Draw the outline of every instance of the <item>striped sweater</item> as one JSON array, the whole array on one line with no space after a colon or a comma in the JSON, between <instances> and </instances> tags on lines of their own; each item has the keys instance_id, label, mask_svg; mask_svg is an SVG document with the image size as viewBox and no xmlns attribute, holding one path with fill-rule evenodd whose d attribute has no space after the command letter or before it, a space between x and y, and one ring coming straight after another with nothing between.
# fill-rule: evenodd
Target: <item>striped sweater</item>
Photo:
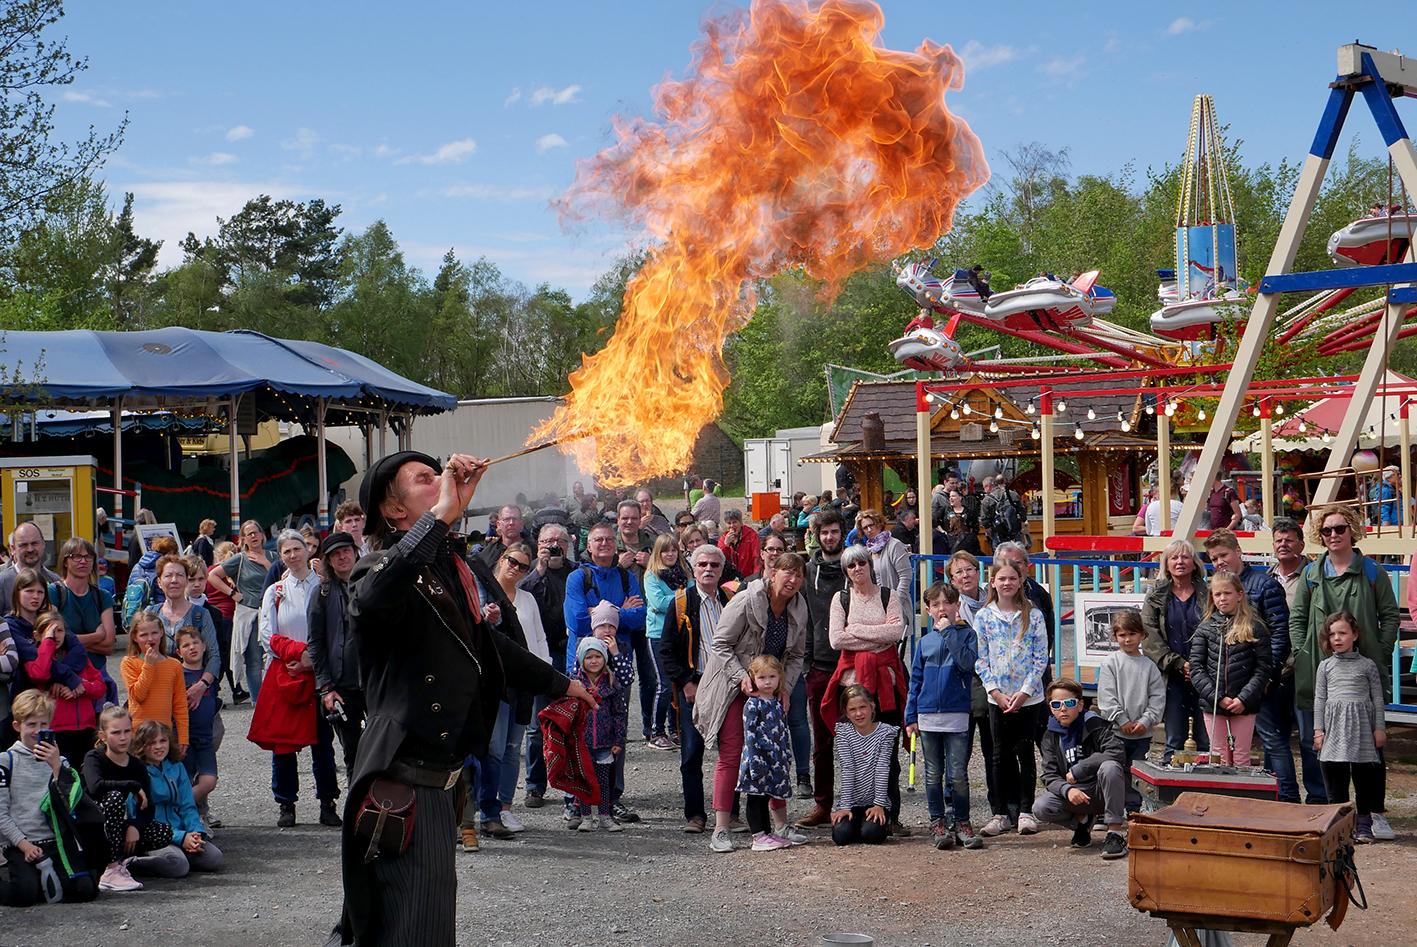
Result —
<instances>
[{"instance_id":1,"label":"striped sweater","mask_svg":"<svg viewBox=\"0 0 1417 947\"><path fill-rule=\"evenodd\" d=\"M889 806L888 789L891 763L898 727L879 722L872 732L862 735L850 722L842 721L836 724L835 745L841 772L837 809L849 809L859 806Z\"/></svg>"}]
</instances>

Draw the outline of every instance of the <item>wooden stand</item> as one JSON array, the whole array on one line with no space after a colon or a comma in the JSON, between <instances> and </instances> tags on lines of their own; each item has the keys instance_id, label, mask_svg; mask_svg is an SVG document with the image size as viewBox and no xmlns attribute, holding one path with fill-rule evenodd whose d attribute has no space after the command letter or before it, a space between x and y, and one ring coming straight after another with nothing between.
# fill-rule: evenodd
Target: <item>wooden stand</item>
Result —
<instances>
[{"instance_id":1,"label":"wooden stand","mask_svg":"<svg viewBox=\"0 0 1417 947\"><path fill-rule=\"evenodd\" d=\"M1268 934L1267 947L1288 947L1298 926L1278 922L1241 919L1229 917L1161 912L1151 912L1151 916L1164 919L1181 947L1205 947L1199 932L1204 930Z\"/></svg>"}]
</instances>

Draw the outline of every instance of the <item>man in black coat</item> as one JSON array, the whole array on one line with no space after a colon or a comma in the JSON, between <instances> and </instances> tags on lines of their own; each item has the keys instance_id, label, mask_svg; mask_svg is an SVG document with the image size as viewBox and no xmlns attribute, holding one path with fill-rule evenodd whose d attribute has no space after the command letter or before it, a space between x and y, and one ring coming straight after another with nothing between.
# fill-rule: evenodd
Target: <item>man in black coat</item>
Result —
<instances>
[{"instance_id":1,"label":"man in black coat","mask_svg":"<svg viewBox=\"0 0 1417 947\"><path fill-rule=\"evenodd\" d=\"M803 827L830 825L833 805L834 767L834 735L822 715L820 705L839 661L839 653L829 644L830 602L846 585L847 580L840 563L847 523L837 511L826 511L818 515L819 548L807 565L801 593L806 600L809 617L806 662L807 707L813 735L814 807L808 815L798 820L797 825Z\"/></svg>"},{"instance_id":2,"label":"man in black coat","mask_svg":"<svg viewBox=\"0 0 1417 947\"><path fill-rule=\"evenodd\" d=\"M584 688L488 626L462 542L447 533L466 508L487 464L465 454L452 454L444 468L427 455L407 450L381 459L366 474L360 493L370 534L379 550L358 561L351 579L350 627L358 652L369 715L352 776L343 829L344 914L332 942L366 945L454 945L456 906L455 838L460 800L454 796L464 758L486 752L490 732L509 684L532 692L576 697L595 707L595 700ZM376 777L411 787L416 806L411 841L403 851L383 852L361 833L359 815Z\"/></svg>"},{"instance_id":3,"label":"man in black coat","mask_svg":"<svg viewBox=\"0 0 1417 947\"><path fill-rule=\"evenodd\" d=\"M537 555L534 567L518 586L530 592L536 600L553 666L560 669L566 666L567 631L564 613L564 604L567 580L575 569L575 563L570 557L574 549L574 542L567 527L558 523L547 523L540 531L537 538ZM527 762L524 803L529 809L543 806L547 782L541 730L538 725L528 728L526 748ZM533 715L539 714L549 702L548 696L538 696L533 707Z\"/></svg>"},{"instance_id":4,"label":"man in black coat","mask_svg":"<svg viewBox=\"0 0 1417 947\"><path fill-rule=\"evenodd\" d=\"M357 651L348 634L347 604L349 599L348 584L357 560L358 547L351 533L336 531L325 538L320 547L322 581L318 592L310 597L308 608L308 651L314 670L323 714L336 714L332 722L342 744L347 777L352 774L366 712Z\"/></svg>"}]
</instances>

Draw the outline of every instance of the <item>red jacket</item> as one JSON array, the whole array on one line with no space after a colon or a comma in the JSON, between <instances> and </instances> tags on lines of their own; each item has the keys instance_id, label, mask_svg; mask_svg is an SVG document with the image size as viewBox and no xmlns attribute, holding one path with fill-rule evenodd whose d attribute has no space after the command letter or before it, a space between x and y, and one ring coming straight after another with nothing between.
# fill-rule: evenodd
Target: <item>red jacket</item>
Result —
<instances>
[{"instance_id":1,"label":"red jacket","mask_svg":"<svg viewBox=\"0 0 1417 947\"><path fill-rule=\"evenodd\" d=\"M271 639L272 661L266 672L261 688L262 699L257 701L247 739L263 748L275 753L292 753L317 742L317 707L314 671L304 667L292 674L284 662L301 659L307 645L275 633Z\"/></svg>"},{"instance_id":2,"label":"red jacket","mask_svg":"<svg viewBox=\"0 0 1417 947\"><path fill-rule=\"evenodd\" d=\"M738 570L739 575L748 576L758 574L761 570L761 543L755 530L745 524L739 529L739 538L736 545L727 543L727 533L722 534L718 541L718 546L725 556L728 563Z\"/></svg>"},{"instance_id":3,"label":"red jacket","mask_svg":"<svg viewBox=\"0 0 1417 947\"><path fill-rule=\"evenodd\" d=\"M855 651L842 651L835 671L828 684L820 705L821 714L828 730L835 728L838 717L838 703L842 677L846 670L854 668L856 681L876 698L880 711L905 710L908 674L894 645L875 652Z\"/></svg>"},{"instance_id":4,"label":"red jacket","mask_svg":"<svg viewBox=\"0 0 1417 947\"><path fill-rule=\"evenodd\" d=\"M597 805L601 802L599 788L585 734L590 712L588 706L578 699L562 698L548 705L538 716L543 733L543 746L548 785L573 795L585 805Z\"/></svg>"},{"instance_id":5,"label":"red jacket","mask_svg":"<svg viewBox=\"0 0 1417 947\"><path fill-rule=\"evenodd\" d=\"M98 670L85 659L78 673L83 686L82 691L70 700L55 698L55 708L50 729L63 732L91 729L96 727L95 699L103 698L106 693L106 686ZM55 640L49 637L37 645L37 659L26 663L26 671L35 687L47 692L53 681L52 665L61 660L56 655L57 648Z\"/></svg>"}]
</instances>

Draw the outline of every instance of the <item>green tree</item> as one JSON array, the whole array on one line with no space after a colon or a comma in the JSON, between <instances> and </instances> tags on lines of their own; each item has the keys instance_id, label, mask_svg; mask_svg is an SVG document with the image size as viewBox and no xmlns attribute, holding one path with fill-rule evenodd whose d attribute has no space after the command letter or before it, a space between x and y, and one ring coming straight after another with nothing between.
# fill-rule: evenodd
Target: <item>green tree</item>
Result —
<instances>
[{"instance_id":1,"label":"green tree","mask_svg":"<svg viewBox=\"0 0 1417 947\"><path fill-rule=\"evenodd\" d=\"M305 202L274 200L266 194L249 201L233 218L219 219L217 236L200 241L190 232L181 245L188 261L200 259L217 268L228 287L280 285L280 293L286 302L297 307L320 309L332 304L340 275L340 261L336 251L341 231L334 223L341 211L340 205L327 205L321 198ZM267 276L275 277L272 283L263 278Z\"/></svg>"},{"instance_id":2,"label":"green tree","mask_svg":"<svg viewBox=\"0 0 1417 947\"><path fill-rule=\"evenodd\" d=\"M433 296L420 272L408 267L389 227L379 219L362 233L345 237L339 245L335 304L323 314L323 338L331 344L350 349L418 382L428 378L428 368L423 359L428 343L428 334L433 321Z\"/></svg>"}]
</instances>

